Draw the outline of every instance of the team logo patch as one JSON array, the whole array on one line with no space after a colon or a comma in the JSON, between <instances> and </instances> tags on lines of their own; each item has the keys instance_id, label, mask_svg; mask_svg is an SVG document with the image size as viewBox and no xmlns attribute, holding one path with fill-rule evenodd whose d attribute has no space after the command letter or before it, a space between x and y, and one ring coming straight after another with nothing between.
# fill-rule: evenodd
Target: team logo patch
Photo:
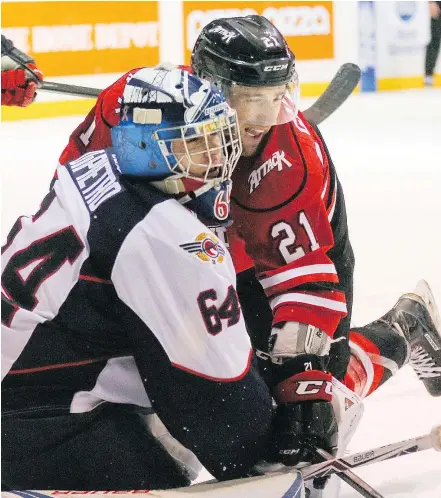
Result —
<instances>
[{"instance_id":1,"label":"team logo patch","mask_svg":"<svg viewBox=\"0 0 441 498\"><path fill-rule=\"evenodd\" d=\"M212 234L203 232L196 237L194 242L185 243L178 246L189 253L193 254L203 261L215 263L222 263L225 255L225 251L216 237Z\"/></svg>"}]
</instances>

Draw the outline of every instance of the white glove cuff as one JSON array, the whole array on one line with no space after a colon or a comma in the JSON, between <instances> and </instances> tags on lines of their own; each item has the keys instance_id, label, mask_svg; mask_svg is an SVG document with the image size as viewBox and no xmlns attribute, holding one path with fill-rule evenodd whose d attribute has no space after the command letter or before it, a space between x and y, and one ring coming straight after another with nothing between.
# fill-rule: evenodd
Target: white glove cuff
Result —
<instances>
[{"instance_id":1,"label":"white glove cuff","mask_svg":"<svg viewBox=\"0 0 441 498\"><path fill-rule=\"evenodd\" d=\"M271 332L271 337L270 341L272 348L270 346L270 356L275 359L282 357L287 358L305 354L311 354L319 356L324 356L328 355L332 340L324 331L312 325L296 322L287 322L280 328L274 327Z\"/></svg>"}]
</instances>

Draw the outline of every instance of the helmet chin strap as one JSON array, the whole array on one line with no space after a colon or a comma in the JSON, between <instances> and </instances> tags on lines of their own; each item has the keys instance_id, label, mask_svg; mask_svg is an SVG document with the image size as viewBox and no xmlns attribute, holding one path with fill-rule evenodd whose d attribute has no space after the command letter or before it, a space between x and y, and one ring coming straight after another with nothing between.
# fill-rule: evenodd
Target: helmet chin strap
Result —
<instances>
[{"instance_id":1,"label":"helmet chin strap","mask_svg":"<svg viewBox=\"0 0 441 498\"><path fill-rule=\"evenodd\" d=\"M160 181L152 181L151 183L154 187L163 192L170 195L177 195L185 191L185 187L183 182L181 178L169 177L165 179Z\"/></svg>"},{"instance_id":2,"label":"helmet chin strap","mask_svg":"<svg viewBox=\"0 0 441 498\"><path fill-rule=\"evenodd\" d=\"M170 195L178 195L182 193L187 192L182 178L177 178L169 177L163 180L151 182L152 185L159 190ZM198 197L209 190L215 186L214 182L209 182L203 184L197 189L188 193L186 195L179 198L178 203L185 204L194 199Z\"/></svg>"},{"instance_id":3,"label":"helmet chin strap","mask_svg":"<svg viewBox=\"0 0 441 498\"><path fill-rule=\"evenodd\" d=\"M178 202L182 204L183 205L200 196L206 192L214 187L214 185L212 185L205 183L203 186L178 199Z\"/></svg>"}]
</instances>

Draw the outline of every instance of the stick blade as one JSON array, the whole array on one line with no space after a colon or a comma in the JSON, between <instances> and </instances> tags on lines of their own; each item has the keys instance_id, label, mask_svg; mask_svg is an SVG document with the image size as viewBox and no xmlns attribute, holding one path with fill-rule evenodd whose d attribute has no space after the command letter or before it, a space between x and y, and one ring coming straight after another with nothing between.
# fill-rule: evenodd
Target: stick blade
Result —
<instances>
[{"instance_id":1,"label":"stick blade","mask_svg":"<svg viewBox=\"0 0 441 498\"><path fill-rule=\"evenodd\" d=\"M330 116L337 108L341 106L344 102L352 93L360 81L361 71L359 67L353 63L346 63L341 66L325 91L312 106L302 112L307 120L313 124L318 125Z\"/></svg>"}]
</instances>

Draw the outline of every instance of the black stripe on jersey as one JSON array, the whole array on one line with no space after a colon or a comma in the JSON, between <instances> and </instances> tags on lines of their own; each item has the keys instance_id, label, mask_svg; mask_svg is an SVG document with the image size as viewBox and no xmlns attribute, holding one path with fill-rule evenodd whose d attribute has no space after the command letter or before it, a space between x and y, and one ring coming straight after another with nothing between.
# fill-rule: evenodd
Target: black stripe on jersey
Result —
<instances>
[{"instance_id":1,"label":"black stripe on jersey","mask_svg":"<svg viewBox=\"0 0 441 498\"><path fill-rule=\"evenodd\" d=\"M302 150L299 143L298 138L296 134L293 121L290 123L295 141L302 160L303 169L304 169L303 179L300 185L296 191L288 199L281 203L277 205L270 208L253 208L245 205L240 202L232 195L231 200L237 204L241 209L251 212L269 212L276 211L282 208L293 201L297 197L301 194L307 181L308 175L308 170L305 158Z\"/></svg>"}]
</instances>

